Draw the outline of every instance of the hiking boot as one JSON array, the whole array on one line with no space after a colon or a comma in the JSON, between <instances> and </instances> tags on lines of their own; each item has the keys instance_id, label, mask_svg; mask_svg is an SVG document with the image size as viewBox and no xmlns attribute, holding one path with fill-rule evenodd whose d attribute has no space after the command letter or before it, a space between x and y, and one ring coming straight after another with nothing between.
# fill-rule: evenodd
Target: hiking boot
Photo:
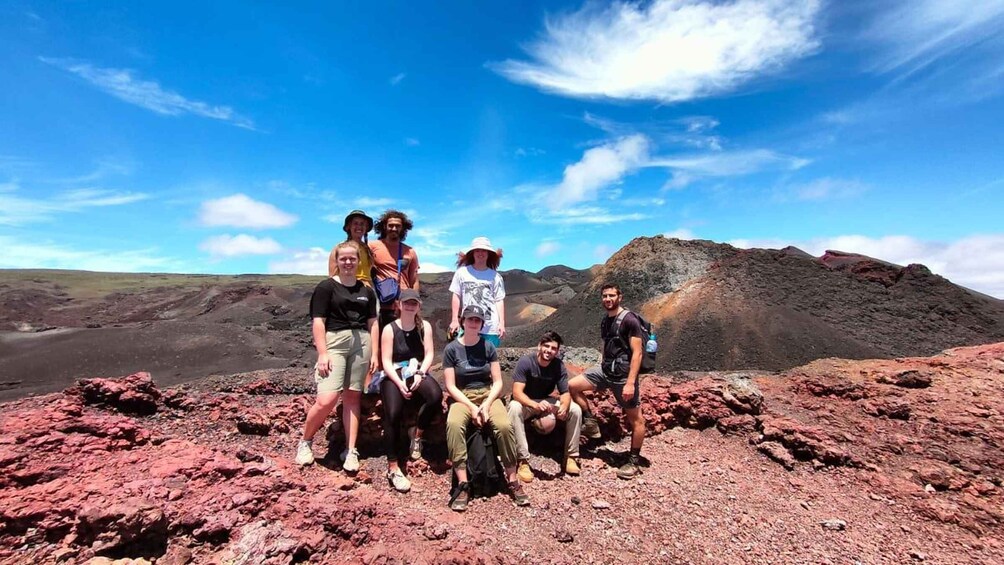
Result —
<instances>
[{"instance_id":1,"label":"hiking boot","mask_svg":"<svg viewBox=\"0 0 1004 565\"><path fill-rule=\"evenodd\" d=\"M302 466L309 465L314 463L314 455L313 455L311 442L301 439L298 443L297 451L295 459L295 463Z\"/></svg>"},{"instance_id":2,"label":"hiking boot","mask_svg":"<svg viewBox=\"0 0 1004 565\"><path fill-rule=\"evenodd\" d=\"M593 417L584 417L581 429L581 434L589 439L600 439L602 436L599 427L598 421Z\"/></svg>"},{"instance_id":3,"label":"hiking boot","mask_svg":"<svg viewBox=\"0 0 1004 565\"><path fill-rule=\"evenodd\" d=\"M528 506L530 503L529 498L524 491L522 484L518 479L507 484L508 485L512 499L517 506Z\"/></svg>"},{"instance_id":4,"label":"hiking boot","mask_svg":"<svg viewBox=\"0 0 1004 565\"><path fill-rule=\"evenodd\" d=\"M423 445L422 438L416 436L417 428L415 427L410 427L408 432L410 440L409 453L410 459L414 461L420 459Z\"/></svg>"},{"instance_id":5,"label":"hiking boot","mask_svg":"<svg viewBox=\"0 0 1004 565\"><path fill-rule=\"evenodd\" d=\"M628 480L632 479L641 474L641 470L639 464L639 457L635 455L630 455L628 461L617 470L617 477L621 479Z\"/></svg>"},{"instance_id":6,"label":"hiking boot","mask_svg":"<svg viewBox=\"0 0 1004 565\"><path fill-rule=\"evenodd\" d=\"M449 503L451 510L459 512L463 512L467 510L469 499L469 486L467 482L461 482L454 488L454 492Z\"/></svg>"},{"instance_id":7,"label":"hiking boot","mask_svg":"<svg viewBox=\"0 0 1004 565\"><path fill-rule=\"evenodd\" d=\"M534 476L531 468L528 462L524 460L519 462L517 473L519 480L526 483L532 482Z\"/></svg>"},{"instance_id":8,"label":"hiking boot","mask_svg":"<svg viewBox=\"0 0 1004 565\"><path fill-rule=\"evenodd\" d=\"M581 471L577 461L577 457L571 456L567 456L564 469L566 474L572 476L579 476Z\"/></svg>"},{"instance_id":9,"label":"hiking boot","mask_svg":"<svg viewBox=\"0 0 1004 565\"><path fill-rule=\"evenodd\" d=\"M395 490L401 493L406 493L410 491L411 485L410 481L404 475L400 468L392 470L388 470L387 475L388 480Z\"/></svg>"},{"instance_id":10,"label":"hiking boot","mask_svg":"<svg viewBox=\"0 0 1004 565\"><path fill-rule=\"evenodd\" d=\"M347 451L344 459L343 468L346 472L354 473L358 471L360 467L359 458L359 454L357 449L352 449Z\"/></svg>"}]
</instances>

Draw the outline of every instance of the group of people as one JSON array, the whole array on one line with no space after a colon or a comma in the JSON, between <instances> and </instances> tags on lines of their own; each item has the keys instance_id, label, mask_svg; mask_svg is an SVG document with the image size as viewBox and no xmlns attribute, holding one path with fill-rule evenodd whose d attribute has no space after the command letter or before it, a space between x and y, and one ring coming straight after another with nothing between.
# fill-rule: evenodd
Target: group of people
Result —
<instances>
[{"instance_id":1,"label":"group of people","mask_svg":"<svg viewBox=\"0 0 1004 565\"><path fill-rule=\"evenodd\" d=\"M549 433L562 421L565 429L563 471L569 475L580 475L579 448L581 435L598 439L601 434L584 391L610 389L626 414L632 435L629 461L618 470L618 476L627 480L637 476L645 423L641 413L639 373L644 335L640 322L620 306L621 293L617 285L604 285L600 296L607 314L601 324L603 363L571 378L558 354L563 342L560 335L550 330L541 336L536 352L519 359L513 373L513 391L507 406L501 397L503 383L497 348L506 334L503 279L497 270L503 253L485 237L477 237L465 252L460 253L451 285L450 339L443 352L442 379L448 399L446 441L456 480L449 506L460 512L468 506L467 435L471 427L491 427L510 494L517 506L530 504L522 484L533 481L526 434L527 421L540 433ZM402 416L409 403L417 408L416 425L407 429L407 457L415 461L422 456L423 435L441 411L444 389L429 372L435 354L431 323L422 319L418 258L414 249L403 242L414 225L404 212L388 209L376 222L359 209L346 216L343 228L348 238L332 248L328 268L329 277L316 286L310 302L313 341L317 354L314 376L317 387L317 398L309 410L295 459L300 466L313 463L312 439L341 398L346 449L341 453L344 471L355 473L360 466L357 444L362 394L367 390L380 393L388 463L387 479L395 490L407 493L412 486L401 467L403 439ZM378 235L377 241L367 241L371 230Z\"/></svg>"}]
</instances>

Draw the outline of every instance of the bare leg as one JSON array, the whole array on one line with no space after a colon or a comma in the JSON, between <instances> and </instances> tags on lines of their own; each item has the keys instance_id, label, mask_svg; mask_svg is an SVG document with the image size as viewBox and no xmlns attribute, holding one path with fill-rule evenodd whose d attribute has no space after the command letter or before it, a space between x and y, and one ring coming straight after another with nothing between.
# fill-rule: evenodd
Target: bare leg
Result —
<instances>
[{"instance_id":1,"label":"bare leg","mask_svg":"<svg viewBox=\"0 0 1004 565\"><path fill-rule=\"evenodd\" d=\"M304 427L303 439L308 440L312 440L314 436L323 424L325 420L338 402L339 392L322 392L317 395L315 402L309 410Z\"/></svg>"},{"instance_id":2,"label":"bare leg","mask_svg":"<svg viewBox=\"0 0 1004 565\"><path fill-rule=\"evenodd\" d=\"M345 424L346 442L347 448L350 450L354 449L356 444L358 433L361 409L361 393L358 391L345 390L343 393L343 419Z\"/></svg>"},{"instance_id":3,"label":"bare leg","mask_svg":"<svg viewBox=\"0 0 1004 565\"><path fill-rule=\"evenodd\" d=\"M583 393L586 391L593 391L595 387L584 375L579 375L570 379L568 384L570 393L573 401L581 408L583 413L589 413L589 404L588 400Z\"/></svg>"},{"instance_id":4,"label":"bare leg","mask_svg":"<svg viewBox=\"0 0 1004 565\"><path fill-rule=\"evenodd\" d=\"M646 424L640 407L636 408L624 409L632 435L631 438L631 449L641 449L644 440L646 431Z\"/></svg>"}]
</instances>

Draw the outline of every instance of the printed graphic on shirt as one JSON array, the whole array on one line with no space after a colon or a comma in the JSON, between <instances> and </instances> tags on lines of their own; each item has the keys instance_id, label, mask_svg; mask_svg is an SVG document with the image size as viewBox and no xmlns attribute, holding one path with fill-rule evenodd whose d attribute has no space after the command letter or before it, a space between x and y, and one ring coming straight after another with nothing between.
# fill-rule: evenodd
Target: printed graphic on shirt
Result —
<instances>
[{"instance_id":1,"label":"printed graphic on shirt","mask_svg":"<svg viewBox=\"0 0 1004 565\"><path fill-rule=\"evenodd\" d=\"M470 305L477 305L485 311L486 315L485 323L482 333L487 334L497 334L501 321L497 312L496 304L505 298L505 289L503 280L496 270L488 269L480 271L470 266L463 266L456 271L450 286L450 291L461 298L461 310Z\"/></svg>"}]
</instances>

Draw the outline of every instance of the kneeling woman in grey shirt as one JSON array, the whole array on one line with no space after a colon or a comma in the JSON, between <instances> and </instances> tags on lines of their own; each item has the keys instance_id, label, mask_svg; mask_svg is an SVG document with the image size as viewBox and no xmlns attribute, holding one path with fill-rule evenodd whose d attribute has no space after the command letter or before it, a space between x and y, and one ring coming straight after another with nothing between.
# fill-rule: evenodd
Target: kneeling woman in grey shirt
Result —
<instances>
[{"instance_id":1,"label":"kneeling woman in grey shirt","mask_svg":"<svg viewBox=\"0 0 1004 565\"><path fill-rule=\"evenodd\" d=\"M490 424L493 429L500 457L504 466L511 496L517 505L524 506L529 504L529 500L516 476L517 459L514 432L505 409L499 397L502 390L501 370L495 347L480 335L485 315L480 307L470 304L461 313L461 325L464 330L463 336L447 345L443 358L443 374L450 401L446 429L448 450L458 482L456 494L451 503L451 509L458 511L465 511L469 502L466 435L470 424L480 427Z\"/></svg>"}]
</instances>

